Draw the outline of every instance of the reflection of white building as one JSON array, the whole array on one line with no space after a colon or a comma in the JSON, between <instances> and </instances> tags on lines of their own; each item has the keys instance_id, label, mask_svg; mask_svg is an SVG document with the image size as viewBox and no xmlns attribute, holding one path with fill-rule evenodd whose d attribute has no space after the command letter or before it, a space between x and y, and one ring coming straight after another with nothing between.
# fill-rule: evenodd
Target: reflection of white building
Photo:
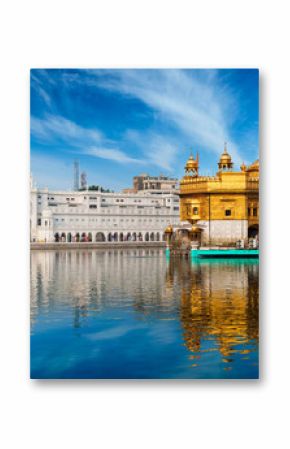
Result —
<instances>
[{"instance_id":1,"label":"reflection of white building","mask_svg":"<svg viewBox=\"0 0 290 449\"><path fill-rule=\"evenodd\" d=\"M46 189L39 189L31 187L31 209L30 213L31 241L38 242L47 242L62 241L66 242L81 241L149 241L164 241L164 230L168 224L179 224L179 198L177 194L161 191L151 192L141 191L137 193L104 193L97 191L50 191Z\"/></svg>"},{"instance_id":2,"label":"reflection of white building","mask_svg":"<svg viewBox=\"0 0 290 449\"><path fill-rule=\"evenodd\" d=\"M125 307L130 303L136 312L144 312L144 306L155 308L159 309L164 305L166 314L170 307L176 307L176 302L168 303L167 293L164 284L167 262L162 248L136 248L122 249L91 250L55 251L31 251L31 323L35 323L38 313L48 312L54 309L72 307L75 313L76 321L80 312L84 317L89 307L98 312L107 307L120 306L120 300ZM150 295L145 294L149 287Z\"/></svg>"}]
</instances>

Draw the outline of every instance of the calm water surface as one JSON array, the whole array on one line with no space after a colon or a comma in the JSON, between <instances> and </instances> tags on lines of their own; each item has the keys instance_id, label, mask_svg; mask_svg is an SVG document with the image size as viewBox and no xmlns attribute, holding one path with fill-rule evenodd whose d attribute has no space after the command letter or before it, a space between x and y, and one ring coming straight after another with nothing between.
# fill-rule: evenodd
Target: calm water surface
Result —
<instances>
[{"instance_id":1,"label":"calm water surface","mask_svg":"<svg viewBox=\"0 0 290 449\"><path fill-rule=\"evenodd\" d=\"M179 259L169 261L162 250L105 250L31 251L31 378L258 378L258 276L259 266L257 260L201 260L197 263Z\"/></svg>"}]
</instances>

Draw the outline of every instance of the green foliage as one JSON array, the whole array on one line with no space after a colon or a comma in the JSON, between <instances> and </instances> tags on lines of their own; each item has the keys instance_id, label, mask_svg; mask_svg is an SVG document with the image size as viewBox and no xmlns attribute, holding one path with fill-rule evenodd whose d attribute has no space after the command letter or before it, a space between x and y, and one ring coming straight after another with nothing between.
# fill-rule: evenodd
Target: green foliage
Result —
<instances>
[{"instance_id":1,"label":"green foliage","mask_svg":"<svg viewBox=\"0 0 290 449\"><path fill-rule=\"evenodd\" d=\"M91 185L90 187L89 185L87 189L85 188L80 188L79 191L83 191L87 190L91 191L98 191L106 193L113 193L115 192L109 189L105 189L101 186L97 185Z\"/></svg>"}]
</instances>

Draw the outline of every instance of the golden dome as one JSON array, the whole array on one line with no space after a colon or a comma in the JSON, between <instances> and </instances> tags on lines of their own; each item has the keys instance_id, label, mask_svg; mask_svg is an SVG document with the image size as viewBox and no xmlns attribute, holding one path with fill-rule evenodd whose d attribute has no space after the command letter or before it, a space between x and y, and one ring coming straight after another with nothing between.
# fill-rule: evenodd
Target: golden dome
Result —
<instances>
[{"instance_id":1,"label":"golden dome","mask_svg":"<svg viewBox=\"0 0 290 449\"><path fill-rule=\"evenodd\" d=\"M186 175L193 176L198 176L198 171L199 161L198 154L197 152L196 158L195 160L193 156L192 153L186 163L185 167L185 171Z\"/></svg>"},{"instance_id":2,"label":"golden dome","mask_svg":"<svg viewBox=\"0 0 290 449\"><path fill-rule=\"evenodd\" d=\"M194 169L198 168L198 160L195 160L192 155L193 154L191 154L187 162L186 161L185 169L187 170Z\"/></svg>"},{"instance_id":3,"label":"golden dome","mask_svg":"<svg viewBox=\"0 0 290 449\"><path fill-rule=\"evenodd\" d=\"M221 156L220 159L220 160L222 163L226 163L231 162L231 156L225 151L224 151Z\"/></svg>"},{"instance_id":4,"label":"golden dome","mask_svg":"<svg viewBox=\"0 0 290 449\"><path fill-rule=\"evenodd\" d=\"M173 233L173 229L172 225L168 225L165 230L164 232L167 233Z\"/></svg>"},{"instance_id":5,"label":"golden dome","mask_svg":"<svg viewBox=\"0 0 290 449\"><path fill-rule=\"evenodd\" d=\"M240 167L241 171L245 172L247 168L247 166L243 163L245 162L243 162Z\"/></svg>"},{"instance_id":6,"label":"golden dome","mask_svg":"<svg viewBox=\"0 0 290 449\"><path fill-rule=\"evenodd\" d=\"M228 169L233 167L233 165L231 157L228 153L227 150L226 142L225 141L224 149L223 154L222 152L218 165L220 170L221 169Z\"/></svg>"}]
</instances>

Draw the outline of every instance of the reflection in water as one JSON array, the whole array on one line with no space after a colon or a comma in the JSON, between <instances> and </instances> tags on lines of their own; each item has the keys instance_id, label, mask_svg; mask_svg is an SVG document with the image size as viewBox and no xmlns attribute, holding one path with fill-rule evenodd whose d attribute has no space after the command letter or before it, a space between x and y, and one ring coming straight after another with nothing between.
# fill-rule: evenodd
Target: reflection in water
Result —
<instances>
[{"instance_id":1,"label":"reflection in water","mask_svg":"<svg viewBox=\"0 0 290 449\"><path fill-rule=\"evenodd\" d=\"M232 259L231 261L223 262L215 260L202 260L197 263L189 264L181 260L171 261L167 277L173 285L174 281L181 285L181 295L180 318L184 331L183 336L188 349L199 358L201 352L211 351L217 349L223 357L223 361L227 363L232 361L231 356L235 353L243 355L251 353L250 347L258 342L258 266L257 262ZM215 341L214 345L202 350L202 340Z\"/></svg>"},{"instance_id":2,"label":"reflection in water","mask_svg":"<svg viewBox=\"0 0 290 449\"><path fill-rule=\"evenodd\" d=\"M195 263L180 259L166 260L163 250L130 250L119 250L33 251L31 265L31 375L35 378L239 378L258 378L258 262L254 260L201 260Z\"/></svg>"}]
</instances>

